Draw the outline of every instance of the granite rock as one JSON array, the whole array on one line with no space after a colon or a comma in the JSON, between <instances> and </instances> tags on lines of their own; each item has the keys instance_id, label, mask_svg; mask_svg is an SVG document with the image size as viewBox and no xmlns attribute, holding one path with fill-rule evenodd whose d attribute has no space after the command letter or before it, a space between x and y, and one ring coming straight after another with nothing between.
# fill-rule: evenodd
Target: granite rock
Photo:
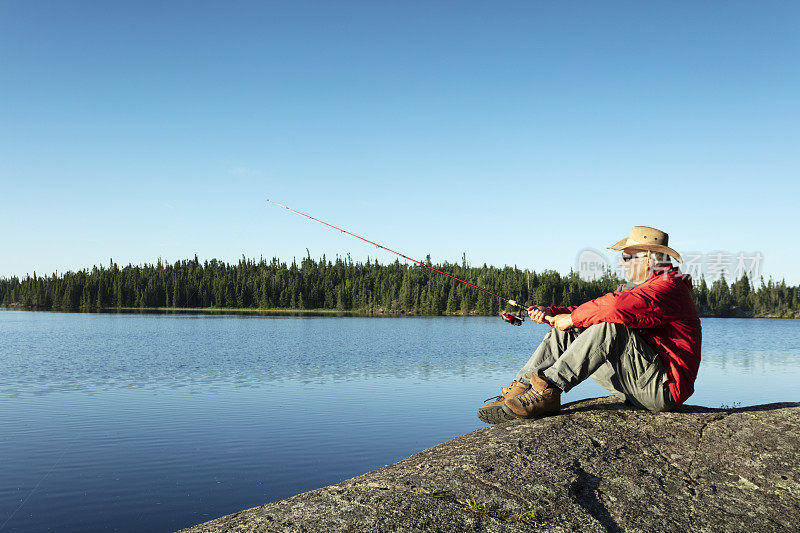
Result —
<instances>
[{"instance_id":1,"label":"granite rock","mask_svg":"<svg viewBox=\"0 0 800 533\"><path fill-rule=\"evenodd\" d=\"M184 530L196 533L214 531L530 531L648 531L767 532L800 530L800 403L771 404L733 409L710 409L686 405L671 413L649 413L609 397L566 404L559 415L537 420L517 420L481 429L433 447L394 464L339 483L222 517Z\"/></svg>"}]
</instances>

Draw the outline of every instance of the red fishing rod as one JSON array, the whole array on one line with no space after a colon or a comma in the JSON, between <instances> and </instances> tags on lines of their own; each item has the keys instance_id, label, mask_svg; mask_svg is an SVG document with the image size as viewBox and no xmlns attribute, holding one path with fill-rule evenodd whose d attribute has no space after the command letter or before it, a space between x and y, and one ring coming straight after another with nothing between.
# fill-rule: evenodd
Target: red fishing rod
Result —
<instances>
[{"instance_id":1,"label":"red fishing rod","mask_svg":"<svg viewBox=\"0 0 800 533\"><path fill-rule=\"evenodd\" d=\"M329 227L356 238L392 253L435 272L443 275L495 297L523 311L527 311L527 307L519 304L514 300L509 299L447 273L432 267L420 261L407 256L403 254L341 228L307 214L268 199L268 202ZM508 313L501 313L503 320L514 325L521 325L524 320L524 314L517 315Z\"/></svg>"}]
</instances>

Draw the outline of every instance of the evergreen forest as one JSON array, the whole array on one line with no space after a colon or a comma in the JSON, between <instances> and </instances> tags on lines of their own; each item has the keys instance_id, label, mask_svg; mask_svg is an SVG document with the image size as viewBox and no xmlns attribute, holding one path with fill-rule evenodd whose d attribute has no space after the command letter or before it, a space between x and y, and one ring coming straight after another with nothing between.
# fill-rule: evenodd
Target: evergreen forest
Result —
<instances>
[{"instance_id":1,"label":"evergreen forest","mask_svg":"<svg viewBox=\"0 0 800 533\"><path fill-rule=\"evenodd\" d=\"M354 262L349 257L317 260L307 257L289 264L274 257L271 261L242 258L234 264L213 260L200 262L196 256L192 260L121 267L112 260L105 266L46 276L29 275L24 278L0 278L0 302L3 306L45 310L208 309L315 311L368 314L453 315L494 315L505 309L503 302L497 298L422 267L398 262L381 264L376 261ZM466 261L433 265L427 256L428 265L505 297L529 304L550 305L576 305L614 290L621 281L609 272L597 281L583 281L574 271L565 276L551 270L536 272L512 267L470 266ZM693 297L702 316L773 317L800 318L800 287L761 279L757 286L745 276L729 284L724 277L707 286L705 279L694 280Z\"/></svg>"}]
</instances>

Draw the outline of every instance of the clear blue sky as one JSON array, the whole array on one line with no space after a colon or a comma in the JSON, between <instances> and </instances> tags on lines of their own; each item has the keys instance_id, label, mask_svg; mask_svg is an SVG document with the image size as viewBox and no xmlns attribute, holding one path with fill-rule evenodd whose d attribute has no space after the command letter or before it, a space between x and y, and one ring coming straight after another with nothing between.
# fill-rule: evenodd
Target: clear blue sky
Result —
<instances>
[{"instance_id":1,"label":"clear blue sky","mask_svg":"<svg viewBox=\"0 0 800 533\"><path fill-rule=\"evenodd\" d=\"M465 251L470 262L569 271L582 247L603 248L624 236L634 224L663 228L678 251L762 253L764 275L800 284L800 247L796 244L800 133L800 4L793 2L328 2L30 2L0 1L0 190L3 230L0 234L0 276L73 270L113 260L122 264L188 258L291 257L345 255L391 262L395 257L265 203L269 197L414 256L458 262Z\"/></svg>"}]
</instances>

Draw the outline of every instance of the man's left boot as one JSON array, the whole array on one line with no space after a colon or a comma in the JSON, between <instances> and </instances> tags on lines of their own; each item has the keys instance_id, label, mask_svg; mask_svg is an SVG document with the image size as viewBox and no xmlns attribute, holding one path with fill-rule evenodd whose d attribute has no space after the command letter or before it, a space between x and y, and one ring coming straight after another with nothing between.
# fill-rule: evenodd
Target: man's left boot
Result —
<instances>
[{"instance_id":1,"label":"man's left boot","mask_svg":"<svg viewBox=\"0 0 800 533\"><path fill-rule=\"evenodd\" d=\"M531 387L521 394L513 397L506 397L501 408L506 415L518 418L538 418L558 413L560 410L560 396L562 391L545 380L534 374L531 377Z\"/></svg>"},{"instance_id":2,"label":"man's left boot","mask_svg":"<svg viewBox=\"0 0 800 533\"><path fill-rule=\"evenodd\" d=\"M489 424L495 424L515 419L517 416L511 416L505 413L503 409L503 404L505 400L522 394L530 388L530 385L522 383L514 380L508 387L501 388L502 395L480 407L477 412L478 418L482 421Z\"/></svg>"}]
</instances>

